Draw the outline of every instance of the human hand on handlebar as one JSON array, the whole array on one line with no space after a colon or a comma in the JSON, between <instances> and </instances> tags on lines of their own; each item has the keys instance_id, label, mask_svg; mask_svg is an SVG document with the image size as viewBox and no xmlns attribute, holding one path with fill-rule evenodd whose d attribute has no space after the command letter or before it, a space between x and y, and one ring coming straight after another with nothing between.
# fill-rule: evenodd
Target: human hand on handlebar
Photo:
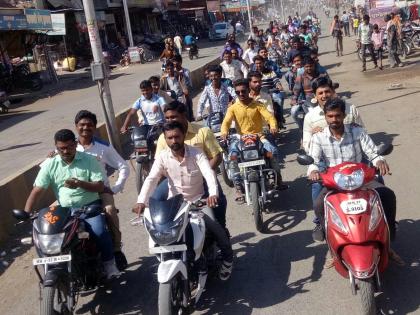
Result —
<instances>
[{"instance_id":1,"label":"human hand on handlebar","mask_svg":"<svg viewBox=\"0 0 420 315\"><path fill-rule=\"evenodd\" d=\"M143 213L146 207L146 205L142 203L137 203L137 205L136 203L132 209L132 212L136 213L139 216Z\"/></svg>"},{"instance_id":2,"label":"human hand on handlebar","mask_svg":"<svg viewBox=\"0 0 420 315\"><path fill-rule=\"evenodd\" d=\"M314 128L313 128L311 132L313 133L311 134L315 134L323 131L323 128L318 126Z\"/></svg>"},{"instance_id":3,"label":"human hand on handlebar","mask_svg":"<svg viewBox=\"0 0 420 315\"><path fill-rule=\"evenodd\" d=\"M218 205L218 197L214 195L213 196L209 196L207 199L206 204L207 202L208 207L213 208L217 207Z\"/></svg>"},{"instance_id":4,"label":"human hand on handlebar","mask_svg":"<svg viewBox=\"0 0 420 315\"><path fill-rule=\"evenodd\" d=\"M278 131L278 129L276 128L270 128L270 132L272 135L276 135Z\"/></svg>"},{"instance_id":5,"label":"human hand on handlebar","mask_svg":"<svg viewBox=\"0 0 420 315\"><path fill-rule=\"evenodd\" d=\"M223 141L227 141L227 136L228 138L227 134L221 134L220 137Z\"/></svg>"},{"instance_id":6,"label":"human hand on handlebar","mask_svg":"<svg viewBox=\"0 0 420 315\"><path fill-rule=\"evenodd\" d=\"M318 171L315 170L311 172L309 176L309 179L312 181L319 181L321 179L320 174Z\"/></svg>"},{"instance_id":7,"label":"human hand on handlebar","mask_svg":"<svg viewBox=\"0 0 420 315\"><path fill-rule=\"evenodd\" d=\"M376 168L378 169L381 176L388 175L386 174L392 175L392 172L391 174L389 166L385 160L379 160L376 164Z\"/></svg>"}]
</instances>

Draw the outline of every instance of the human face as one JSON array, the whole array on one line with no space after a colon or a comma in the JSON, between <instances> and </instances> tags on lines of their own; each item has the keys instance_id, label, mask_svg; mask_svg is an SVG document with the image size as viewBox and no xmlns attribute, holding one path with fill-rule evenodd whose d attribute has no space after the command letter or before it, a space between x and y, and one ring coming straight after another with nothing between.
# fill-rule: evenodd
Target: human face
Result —
<instances>
[{"instance_id":1,"label":"human face","mask_svg":"<svg viewBox=\"0 0 420 315\"><path fill-rule=\"evenodd\" d=\"M315 98L317 99L319 105L323 108L326 102L330 99L331 99L334 93L332 89L328 86L321 86L319 87L318 87L315 94Z\"/></svg>"},{"instance_id":2,"label":"human face","mask_svg":"<svg viewBox=\"0 0 420 315\"><path fill-rule=\"evenodd\" d=\"M219 86L221 81L221 74L219 72L213 71L209 73L209 79L210 79L214 87L215 86Z\"/></svg>"},{"instance_id":3,"label":"human face","mask_svg":"<svg viewBox=\"0 0 420 315\"><path fill-rule=\"evenodd\" d=\"M315 62L316 63L320 62L319 61L318 55L316 54L311 54L310 58L311 56L311 60L312 58Z\"/></svg>"},{"instance_id":4,"label":"human face","mask_svg":"<svg viewBox=\"0 0 420 315\"><path fill-rule=\"evenodd\" d=\"M83 118L76 124L76 128L77 132L80 137L89 138L93 138L94 133L96 129L96 127L92 120L91 119Z\"/></svg>"},{"instance_id":5,"label":"human face","mask_svg":"<svg viewBox=\"0 0 420 315\"><path fill-rule=\"evenodd\" d=\"M304 66L304 70L307 74L312 75L314 73L315 65L313 64L307 64Z\"/></svg>"},{"instance_id":6,"label":"human face","mask_svg":"<svg viewBox=\"0 0 420 315\"><path fill-rule=\"evenodd\" d=\"M180 122L180 123L185 125L187 124L187 120L185 116L186 115L178 112L179 111L173 110L169 110L164 113L164 115L166 120L170 122L171 121L175 121Z\"/></svg>"},{"instance_id":7,"label":"human face","mask_svg":"<svg viewBox=\"0 0 420 315\"><path fill-rule=\"evenodd\" d=\"M174 69L174 65L166 65L166 71L169 75L173 76L175 72Z\"/></svg>"},{"instance_id":8,"label":"human face","mask_svg":"<svg viewBox=\"0 0 420 315\"><path fill-rule=\"evenodd\" d=\"M146 88L142 88L141 90L141 94L147 99L151 99L153 94L153 89L152 87L148 87Z\"/></svg>"},{"instance_id":9,"label":"human face","mask_svg":"<svg viewBox=\"0 0 420 315\"><path fill-rule=\"evenodd\" d=\"M75 157L77 144L75 140L71 140L67 141L58 141L55 143L58 153L64 162L69 163L71 163Z\"/></svg>"},{"instance_id":10,"label":"human face","mask_svg":"<svg viewBox=\"0 0 420 315\"><path fill-rule=\"evenodd\" d=\"M249 48L254 49L255 45L256 44L252 41L248 41L248 46Z\"/></svg>"},{"instance_id":11,"label":"human face","mask_svg":"<svg viewBox=\"0 0 420 315\"><path fill-rule=\"evenodd\" d=\"M345 114L339 109L334 109L336 110L331 110L325 113L325 117L328 125L331 129L335 130L339 130L343 128L344 126L344 122Z\"/></svg>"},{"instance_id":12,"label":"human face","mask_svg":"<svg viewBox=\"0 0 420 315\"><path fill-rule=\"evenodd\" d=\"M251 77L250 84L250 89L255 92L259 93L261 89L261 87L262 79L258 77Z\"/></svg>"},{"instance_id":13,"label":"human face","mask_svg":"<svg viewBox=\"0 0 420 315\"><path fill-rule=\"evenodd\" d=\"M248 102L250 98L249 97L249 87L248 87L244 85L240 85L236 87L235 88L235 92L238 97L238 99L242 102Z\"/></svg>"},{"instance_id":14,"label":"human face","mask_svg":"<svg viewBox=\"0 0 420 315\"><path fill-rule=\"evenodd\" d=\"M182 68L182 63L177 61L173 61L174 67L176 70L181 70Z\"/></svg>"},{"instance_id":15,"label":"human face","mask_svg":"<svg viewBox=\"0 0 420 315\"><path fill-rule=\"evenodd\" d=\"M168 146L173 152L179 152L183 150L184 148L184 142L185 136L181 130L177 128L172 130L166 131L164 133L165 139Z\"/></svg>"},{"instance_id":16,"label":"human face","mask_svg":"<svg viewBox=\"0 0 420 315\"><path fill-rule=\"evenodd\" d=\"M238 51L234 49L231 50L232 58L233 59L238 59Z\"/></svg>"},{"instance_id":17,"label":"human face","mask_svg":"<svg viewBox=\"0 0 420 315\"><path fill-rule=\"evenodd\" d=\"M157 94L158 93L160 88L160 84L159 81L155 81L151 82L151 83L153 91L153 93Z\"/></svg>"},{"instance_id":18,"label":"human face","mask_svg":"<svg viewBox=\"0 0 420 315\"><path fill-rule=\"evenodd\" d=\"M259 55L265 59L269 58L268 57L268 51L265 49L264 49L260 51L259 54Z\"/></svg>"},{"instance_id":19,"label":"human face","mask_svg":"<svg viewBox=\"0 0 420 315\"><path fill-rule=\"evenodd\" d=\"M261 72L263 69L263 65L264 67L263 61L259 60L255 60L255 65L256 71L257 71Z\"/></svg>"},{"instance_id":20,"label":"human face","mask_svg":"<svg viewBox=\"0 0 420 315\"><path fill-rule=\"evenodd\" d=\"M293 59L293 64L298 68L300 68L302 64L302 59L300 56Z\"/></svg>"},{"instance_id":21,"label":"human face","mask_svg":"<svg viewBox=\"0 0 420 315\"><path fill-rule=\"evenodd\" d=\"M224 54L223 58L226 63L229 64L232 62L232 54L226 53L228 54Z\"/></svg>"}]
</instances>

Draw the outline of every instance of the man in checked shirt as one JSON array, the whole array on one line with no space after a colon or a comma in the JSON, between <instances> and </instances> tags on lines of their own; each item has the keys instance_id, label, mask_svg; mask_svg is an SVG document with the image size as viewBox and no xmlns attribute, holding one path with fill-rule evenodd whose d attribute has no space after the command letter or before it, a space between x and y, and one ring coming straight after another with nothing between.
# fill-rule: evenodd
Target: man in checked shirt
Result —
<instances>
[{"instance_id":1,"label":"man in checked shirt","mask_svg":"<svg viewBox=\"0 0 420 315\"><path fill-rule=\"evenodd\" d=\"M385 159L377 153L378 149L373 141L368 135L364 129L358 126L344 124L346 109L345 102L338 98L334 98L327 101L324 107L325 117L329 127L313 135L311 144L309 154L314 160L314 164L310 165L308 169L308 175L309 179L315 181L320 180L320 172L330 167L335 166L344 162L352 162L361 163L364 154L369 159L378 170L381 176L383 176L390 173L389 167ZM380 197L389 226L391 240L395 239L396 196L391 189L376 181L373 181L365 186L376 190ZM315 213L322 223L324 215L324 197L329 191L324 187L315 203ZM323 241L325 237L322 225L319 225L319 229L317 233L313 232L314 241Z\"/></svg>"}]
</instances>

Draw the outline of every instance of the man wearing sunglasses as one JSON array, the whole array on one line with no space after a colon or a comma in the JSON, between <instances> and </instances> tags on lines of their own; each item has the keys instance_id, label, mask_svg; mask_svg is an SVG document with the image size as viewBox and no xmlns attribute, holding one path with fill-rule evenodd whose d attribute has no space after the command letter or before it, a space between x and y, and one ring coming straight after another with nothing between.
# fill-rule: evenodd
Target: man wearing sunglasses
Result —
<instances>
[{"instance_id":1,"label":"man wearing sunglasses","mask_svg":"<svg viewBox=\"0 0 420 315\"><path fill-rule=\"evenodd\" d=\"M270 127L270 133L274 135L278 132L277 122L275 118L262 103L254 100L249 96L249 83L247 79L236 80L234 84L237 97L235 103L228 108L227 112L222 124L221 131L221 137L226 139L232 122L235 121L236 128L239 135L244 135L255 134L259 135L263 144L265 150L272 153L271 166L277 173L278 179L278 189L282 190L288 187L282 184L280 168L280 153L272 138L263 136L263 126L265 121ZM244 203L242 179L240 175L237 159L233 159L230 164L233 174L237 174L233 179L237 193L235 200L238 204ZM229 149L231 157L239 155L238 146L238 139L232 141Z\"/></svg>"}]
</instances>

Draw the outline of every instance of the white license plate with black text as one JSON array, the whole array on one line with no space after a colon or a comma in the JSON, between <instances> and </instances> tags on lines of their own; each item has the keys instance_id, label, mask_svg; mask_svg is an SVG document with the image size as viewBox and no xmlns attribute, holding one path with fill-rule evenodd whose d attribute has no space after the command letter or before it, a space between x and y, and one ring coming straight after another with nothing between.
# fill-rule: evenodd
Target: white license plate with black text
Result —
<instances>
[{"instance_id":1,"label":"white license plate with black text","mask_svg":"<svg viewBox=\"0 0 420 315\"><path fill-rule=\"evenodd\" d=\"M351 199L353 200L348 200L342 201L340 205L342 210L344 213L349 215L358 214L365 212L367 209L367 201L364 199Z\"/></svg>"},{"instance_id":2,"label":"white license plate with black text","mask_svg":"<svg viewBox=\"0 0 420 315\"><path fill-rule=\"evenodd\" d=\"M238 164L239 167L242 168L250 167L254 166L263 165L265 164L265 160L258 160L254 161L244 162Z\"/></svg>"},{"instance_id":3,"label":"white license plate with black text","mask_svg":"<svg viewBox=\"0 0 420 315\"><path fill-rule=\"evenodd\" d=\"M54 264L58 263L71 261L71 255L61 255L59 256L45 257L41 258L37 258L33 259L33 265L37 265Z\"/></svg>"},{"instance_id":4,"label":"white license plate with black text","mask_svg":"<svg viewBox=\"0 0 420 315\"><path fill-rule=\"evenodd\" d=\"M158 254L174 252L181 251L185 251L187 250L187 246L184 244L180 244L182 245L175 245L163 246L153 247L149 248L150 255L151 254Z\"/></svg>"}]
</instances>

